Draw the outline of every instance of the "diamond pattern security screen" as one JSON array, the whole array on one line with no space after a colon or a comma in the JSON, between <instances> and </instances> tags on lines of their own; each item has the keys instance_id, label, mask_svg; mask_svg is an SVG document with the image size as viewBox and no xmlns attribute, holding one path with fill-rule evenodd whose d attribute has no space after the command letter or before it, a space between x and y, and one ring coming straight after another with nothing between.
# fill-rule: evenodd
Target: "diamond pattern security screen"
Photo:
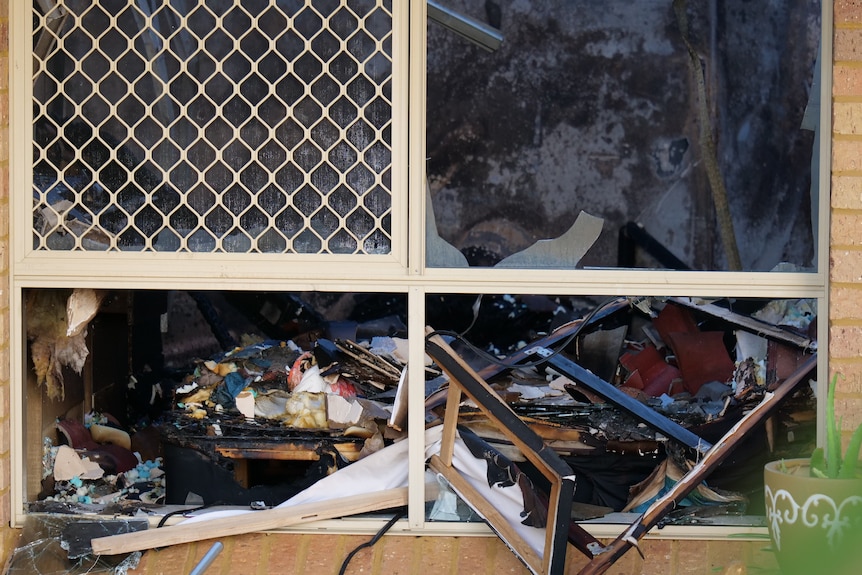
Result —
<instances>
[{"instance_id":1,"label":"diamond pattern security screen","mask_svg":"<svg viewBox=\"0 0 862 575\"><path fill-rule=\"evenodd\" d=\"M33 249L38 250L331 254L388 254L391 250L392 0L100 0L36 0L33 4Z\"/></svg>"}]
</instances>

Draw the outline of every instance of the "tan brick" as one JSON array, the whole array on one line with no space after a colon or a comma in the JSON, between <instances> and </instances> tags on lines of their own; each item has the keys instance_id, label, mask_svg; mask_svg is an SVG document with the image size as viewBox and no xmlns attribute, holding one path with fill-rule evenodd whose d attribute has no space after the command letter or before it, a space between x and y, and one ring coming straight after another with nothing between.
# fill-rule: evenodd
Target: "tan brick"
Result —
<instances>
[{"instance_id":1,"label":"tan brick","mask_svg":"<svg viewBox=\"0 0 862 575\"><path fill-rule=\"evenodd\" d=\"M733 565L744 564L746 561L746 544L723 540L702 542L700 546L693 546L695 555L699 553L700 559L699 569L696 563L693 571L688 571L681 569L677 572L681 575L688 572L697 573L717 572L722 573L729 567Z\"/></svg>"},{"instance_id":2,"label":"tan brick","mask_svg":"<svg viewBox=\"0 0 862 575\"><path fill-rule=\"evenodd\" d=\"M224 538L220 540L224 546L222 550L215 558L205 572L214 574L227 572L226 567L232 554L231 551L239 537L233 538ZM203 541L193 545L185 545L181 547L188 547L189 555L187 559L193 566L198 564L203 557L210 549L214 541ZM141 573L153 573L147 566L150 561L143 561L143 559L148 559L152 560L155 556L149 553L146 553L139 564L138 568ZM154 562L152 569L164 568ZM136 573L136 571L131 571L128 573ZM161 571L154 571L158 573Z\"/></svg>"},{"instance_id":3,"label":"tan brick","mask_svg":"<svg viewBox=\"0 0 862 575\"><path fill-rule=\"evenodd\" d=\"M691 545L690 542L678 541L674 541L674 550L675 558L672 573L682 574L703 572L706 567L704 553L703 545Z\"/></svg>"},{"instance_id":4,"label":"tan brick","mask_svg":"<svg viewBox=\"0 0 862 575\"><path fill-rule=\"evenodd\" d=\"M226 557L229 561L229 567L222 572L233 573L259 573L280 572L291 573L276 568L271 571L268 569L270 557L269 553L272 539L267 533L252 533L237 537L234 543L233 552ZM197 549L195 565L210 547L212 542L206 541L198 545L204 544L203 550Z\"/></svg>"},{"instance_id":5,"label":"tan brick","mask_svg":"<svg viewBox=\"0 0 862 575\"><path fill-rule=\"evenodd\" d=\"M9 386L7 382L0 386L0 420L8 422L8 417L10 416L9 407L10 401ZM4 431L0 432L4 436L8 437L10 434L7 429L0 427Z\"/></svg>"},{"instance_id":6,"label":"tan brick","mask_svg":"<svg viewBox=\"0 0 862 575\"><path fill-rule=\"evenodd\" d=\"M420 547L416 542L420 538L385 537L375 545L375 551L379 554L379 558L375 563L374 573L411 573L413 569L421 568L423 558Z\"/></svg>"},{"instance_id":7,"label":"tan brick","mask_svg":"<svg viewBox=\"0 0 862 575\"><path fill-rule=\"evenodd\" d=\"M862 176L834 176L832 179L832 189L831 204L833 208L856 210L862 209Z\"/></svg>"},{"instance_id":8,"label":"tan brick","mask_svg":"<svg viewBox=\"0 0 862 575\"><path fill-rule=\"evenodd\" d=\"M845 249L832 250L830 254L830 277L833 282L846 283L857 283L862 282L862 251ZM839 242L834 240L834 244L846 245L850 241L859 241L855 238L847 238Z\"/></svg>"},{"instance_id":9,"label":"tan brick","mask_svg":"<svg viewBox=\"0 0 862 575\"><path fill-rule=\"evenodd\" d=\"M9 229L9 206L8 202L0 202L0 238L4 238L8 237Z\"/></svg>"},{"instance_id":10,"label":"tan brick","mask_svg":"<svg viewBox=\"0 0 862 575\"><path fill-rule=\"evenodd\" d=\"M457 563L455 569L455 573L474 573L477 575L494 575L492 570L493 564L492 559L497 549L496 546L489 545L491 539L482 537L465 537L456 539L457 547Z\"/></svg>"},{"instance_id":11,"label":"tan brick","mask_svg":"<svg viewBox=\"0 0 862 575\"><path fill-rule=\"evenodd\" d=\"M495 546L493 565L492 563L492 572L496 574L527 575L530 571L503 542L498 539L493 545ZM423 570L415 572L429 574L432 572ZM381 571L381 575L388 575L387 571Z\"/></svg>"},{"instance_id":12,"label":"tan brick","mask_svg":"<svg viewBox=\"0 0 862 575\"><path fill-rule=\"evenodd\" d=\"M835 359L830 362L830 370L829 381L831 382L836 373L838 376L836 382L836 392L843 394L862 394L862 362L856 357L849 359Z\"/></svg>"},{"instance_id":13,"label":"tan brick","mask_svg":"<svg viewBox=\"0 0 862 575\"><path fill-rule=\"evenodd\" d=\"M839 358L855 358L862 355L862 326L856 325L851 325L847 326L834 326L830 327L829 345L830 357Z\"/></svg>"},{"instance_id":14,"label":"tan brick","mask_svg":"<svg viewBox=\"0 0 862 575\"><path fill-rule=\"evenodd\" d=\"M9 160L9 129L8 125L0 125L0 161L5 162Z\"/></svg>"},{"instance_id":15,"label":"tan brick","mask_svg":"<svg viewBox=\"0 0 862 575\"><path fill-rule=\"evenodd\" d=\"M11 519L11 502L9 493L0 494L0 536L5 540L0 550L0 561L5 562L6 558L10 556L15 547L15 544L21 531L20 529L13 529L9 527ZM14 532L14 539L10 536ZM7 465L4 461L2 465Z\"/></svg>"},{"instance_id":16,"label":"tan brick","mask_svg":"<svg viewBox=\"0 0 862 575\"><path fill-rule=\"evenodd\" d=\"M833 130L835 134L852 135L862 135L862 104L855 102L835 102L833 106Z\"/></svg>"},{"instance_id":17,"label":"tan brick","mask_svg":"<svg viewBox=\"0 0 862 575\"><path fill-rule=\"evenodd\" d=\"M441 541L428 537L421 537L416 543L421 549L423 567L427 568L429 573L452 573L457 562L457 547L455 539L448 537Z\"/></svg>"},{"instance_id":18,"label":"tan brick","mask_svg":"<svg viewBox=\"0 0 862 575\"><path fill-rule=\"evenodd\" d=\"M149 551L145 553L143 559L136 570L129 570L129 575L136 575L166 573L186 573L190 571L194 568L194 562L191 560L190 553L195 550L193 545L174 545L163 548Z\"/></svg>"},{"instance_id":19,"label":"tan brick","mask_svg":"<svg viewBox=\"0 0 862 575\"><path fill-rule=\"evenodd\" d=\"M658 575L666 575L671 573L672 558L673 554L672 549L672 541L665 539L650 539L644 541L641 546L646 560L644 561L641 573L644 575L654 573Z\"/></svg>"},{"instance_id":20,"label":"tan brick","mask_svg":"<svg viewBox=\"0 0 862 575\"><path fill-rule=\"evenodd\" d=\"M836 0L833 5L833 15L836 26L840 26L843 24L857 24L862 23L862 0Z\"/></svg>"},{"instance_id":21,"label":"tan brick","mask_svg":"<svg viewBox=\"0 0 862 575\"><path fill-rule=\"evenodd\" d=\"M10 450L11 439L10 426L10 417L7 416L0 419L0 427L3 431L0 435L0 458L9 458L11 453Z\"/></svg>"},{"instance_id":22,"label":"tan brick","mask_svg":"<svg viewBox=\"0 0 862 575\"><path fill-rule=\"evenodd\" d=\"M347 553L364 541L356 541L354 545L348 548L342 535L320 534L309 539L306 561L304 567L304 572L309 574L318 573L322 575L337 575ZM358 571L360 567L371 565L374 552L374 549L362 549L351 561L350 567ZM279 566L270 563L273 572L281 572ZM362 569L363 572L369 569Z\"/></svg>"},{"instance_id":23,"label":"tan brick","mask_svg":"<svg viewBox=\"0 0 862 575\"><path fill-rule=\"evenodd\" d=\"M10 479L11 475L8 452L4 452L1 454L3 461L1 466L0 464L0 493L6 494L8 492L10 485Z\"/></svg>"},{"instance_id":24,"label":"tan brick","mask_svg":"<svg viewBox=\"0 0 862 575\"><path fill-rule=\"evenodd\" d=\"M834 35L833 58L836 62L849 61L858 61L862 60L862 29L854 28L836 28Z\"/></svg>"},{"instance_id":25,"label":"tan brick","mask_svg":"<svg viewBox=\"0 0 862 575\"><path fill-rule=\"evenodd\" d=\"M0 91L4 91L8 90L9 86L9 58L4 56L0 58Z\"/></svg>"},{"instance_id":26,"label":"tan brick","mask_svg":"<svg viewBox=\"0 0 862 575\"><path fill-rule=\"evenodd\" d=\"M862 94L862 67L855 65L842 65L838 64L834 66L833 79L833 96L856 96ZM860 37L862 37L862 29L860 32Z\"/></svg>"},{"instance_id":27,"label":"tan brick","mask_svg":"<svg viewBox=\"0 0 862 575\"><path fill-rule=\"evenodd\" d=\"M849 398L836 393L835 404L835 415L841 423L841 429L845 431L852 431L862 423L862 399L851 397Z\"/></svg>"},{"instance_id":28,"label":"tan brick","mask_svg":"<svg viewBox=\"0 0 862 575\"><path fill-rule=\"evenodd\" d=\"M769 540L747 542L744 549L745 553L745 563L749 573L778 573L778 568L777 561Z\"/></svg>"},{"instance_id":29,"label":"tan brick","mask_svg":"<svg viewBox=\"0 0 862 575\"><path fill-rule=\"evenodd\" d=\"M4 277L8 276L8 242L0 240L0 277ZM6 299L7 293L4 289L0 295L0 305L2 305L2 301Z\"/></svg>"},{"instance_id":30,"label":"tan brick","mask_svg":"<svg viewBox=\"0 0 862 575\"><path fill-rule=\"evenodd\" d=\"M857 171L862 170L862 141L858 140L845 139L835 138L832 143L832 171ZM836 184L833 178L833 187Z\"/></svg>"},{"instance_id":31,"label":"tan brick","mask_svg":"<svg viewBox=\"0 0 862 575\"><path fill-rule=\"evenodd\" d=\"M862 285L857 285L839 286L833 285L830 290L829 309L829 317L833 320L858 319L862 319Z\"/></svg>"},{"instance_id":32,"label":"tan brick","mask_svg":"<svg viewBox=\"0 0 862 575\"><path fill-rule=\"evenodd\" d=\"M862 246L862 228L859 227L862 222L862 212L833 212L830 230L830 243L833 247L837 246L858 247ZM837 260L842 259L839 256ZM837 281L845 281L843 280L834 280Z\"/></svg>"},{"instance_id":33,"label":"tan brick","mask_svg":"<svg viewBox=\"0 0 862 575\"><path fill-rule=\"evenodd\" d=\"M0 160L0 202L4 203L8 203L9 198L8 194L9 188L9 173L8 164L4 163Z\"/></svg>"},{"instance_id":34,"label":"tan brick","mask_svg":"<svg viewBox=\"0 0 862 575\"><path fill-rule=\"evenodd\" d=\"M0 349L8 347L9 343L9 318L7 310L0 310Z\"/></svg>"}]
</instances>

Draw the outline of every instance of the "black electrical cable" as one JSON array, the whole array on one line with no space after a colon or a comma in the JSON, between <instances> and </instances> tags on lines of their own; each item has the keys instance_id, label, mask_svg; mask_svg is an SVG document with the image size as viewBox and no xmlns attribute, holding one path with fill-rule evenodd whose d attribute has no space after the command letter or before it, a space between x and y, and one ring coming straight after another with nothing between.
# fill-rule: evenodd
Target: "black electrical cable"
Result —
<instances>
[{"instance_id":1,"label":"black electrical cable","mask_svg":"<svg viewBox=\"0 0 862 575\"><path fill-rule=\"evenodd\" d=\"M187 508L175 510L167 513L163 516L157 525L157 529L163 527L169 518L175 515L190 513L202 510L211 507L220 505L224 505L227 503L220 501L216 501L211 503L192 508Z\"/></svg>"},{"instance_id":2,"label":"black electrical cable","mask_svg":"<svg viewBox=\"0 0 862 575\"><path fill-rule=\"evenodd\" d=\"M397 512L369 541L361 544L352 550L345 558L339 571L339 575L344 575L349 563L356 554L361 550L372 546L399 520L406 515L406 510L402 509Z\"/></svg>"}]
</instances>

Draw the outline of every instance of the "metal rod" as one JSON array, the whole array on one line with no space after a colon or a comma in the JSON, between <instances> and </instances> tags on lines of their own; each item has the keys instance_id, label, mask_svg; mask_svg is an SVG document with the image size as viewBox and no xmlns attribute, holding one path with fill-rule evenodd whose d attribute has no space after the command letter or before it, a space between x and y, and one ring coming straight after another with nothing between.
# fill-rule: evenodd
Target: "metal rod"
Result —
<instances>
[{"instance_id":1,"label":"metal rod","mask_svg":"<svg viewBox=\"0 0 862 575\"><path fill-rule=\"evenodd\" d=\"M548 357L548 363L561 373L652 427L673 439L703 454L711 448L711 444L684 427L658 413L654 410L621 391L610 383L603 380L571 360L560 355L553 355L545 348L535 347L530 350L542 357Z\"/></svg>"},{"instance_id":2,"label":"metal rod","mask_svg":"<svg viewBox=\"0 0 862 575\"><path fill-rule=\"evenodd\" d=\"M427 0L427 17L488 51L494 51L499 48L503 40L502 34L496 29L484 23L459 13L447 7L442 6L433 0Z\"/></svg>"},{"instance_id":3,"label":"metal rod","mask_svg":"<svg viewBox=\"0 0 862 575\"><path fill-rule=\"evenodd\" d=\"M196 566L192 570L189 575L202 575L211 564L219 553L223 550L223 544L220 542L215 542Z\"/></svg>"}]
</instances>

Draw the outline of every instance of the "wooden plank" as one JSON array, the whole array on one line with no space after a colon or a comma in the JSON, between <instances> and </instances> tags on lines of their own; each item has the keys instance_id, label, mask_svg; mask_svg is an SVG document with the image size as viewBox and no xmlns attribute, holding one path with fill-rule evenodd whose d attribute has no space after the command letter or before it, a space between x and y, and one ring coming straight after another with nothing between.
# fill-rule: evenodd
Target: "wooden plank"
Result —
<instances>
[{"instance_id":1,"label":"wooden plank","mask_svg":"<svg viewBox=\"0 0 862 575\"><path fill-rule=\"evenodd\" d=\"M215 451L226 458L242 460L249 459L283 460L290 461L316 461L320 459L319 455L315 450L302 448L292 449L278 446L266 447L230 447L216 446Z\"/></svg>"},{"instance_id":2,"label":"wooden plank","mask_svg":"<svg viewBox=\"0 0 862 575\"><path fill-rule=\"evenodd\" d=\"M792 344L803 350L816 350L818 341L789 331L746 315L739 314L717 305L708 303L699 303L688 297L673 297L669 301L693 310L699 311L728 322L760 336Z\"/></svg>"},{"instance_id":3,"label":"wooden plank","mask_svg":"<svg viewBox=\"0 0 862 575\"><path fill-rule=\"evenodd\" d=\"M93 553L99 555L113 555L198 541L280 528L300 524L405 506L407 502L407 487L369 493L260 511L186 524L181 524L145 531L92 539Z\"/></svg>"},{"instance_id":4,"label":"wooden plank","mask_svg":"<svg viewBox=\"0 0 862 575\"><path fill-rule=\"evenodd\" d=\"M461 389L457 385L453 388L450 388L447 398L446 410L444 417L444 427L441 442L440 457L445 465L451 466L453 454L455 436L456 434L459 415L459 407L462 395Z\"/></svg>"}]
</instances>

